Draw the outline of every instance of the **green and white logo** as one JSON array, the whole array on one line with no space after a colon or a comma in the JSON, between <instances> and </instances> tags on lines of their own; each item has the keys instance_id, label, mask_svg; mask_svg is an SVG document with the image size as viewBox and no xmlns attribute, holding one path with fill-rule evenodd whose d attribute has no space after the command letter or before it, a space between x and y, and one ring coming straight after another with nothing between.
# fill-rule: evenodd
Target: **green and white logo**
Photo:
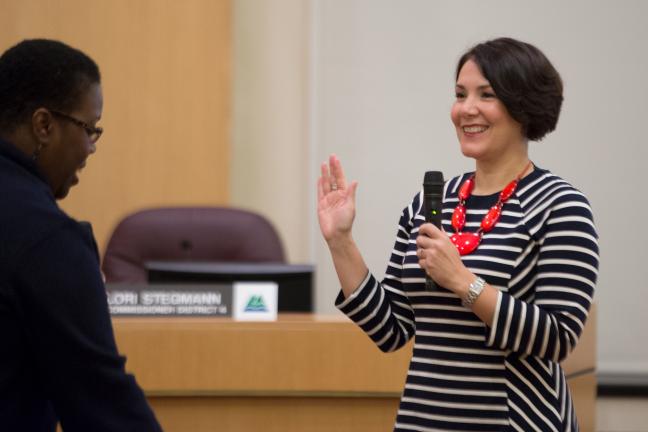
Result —
<instances>
[{"instance_id":1,"label":"green and white logo","mask_svg":"<svg viewBox=\"0 0 648 432\"><path fill-rule=\"evenodd\" d=\"M243 281L239 282L234 282L234 302L233 317L235 320L264 321L275 321L277 317L278 291L278 284L274 282L254 282Z\"/></svg>"},{"instance_id":2,"label":"green and white logo","mask_svg":"<svg viewBox=\"0 0 648 432\"><path fill-rule=\"evenodd\" d=\"M245 312L267 312L268 309L264 300L263 296L259 295L254 295L249 298L245 308Z\"/></svg>"}]
</instances>

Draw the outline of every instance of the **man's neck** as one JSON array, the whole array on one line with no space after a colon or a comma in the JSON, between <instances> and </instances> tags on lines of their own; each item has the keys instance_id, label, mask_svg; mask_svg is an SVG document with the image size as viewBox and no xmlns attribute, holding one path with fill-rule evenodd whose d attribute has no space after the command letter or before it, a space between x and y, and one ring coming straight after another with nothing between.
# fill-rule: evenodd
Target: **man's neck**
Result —
<instances>
[{"instance_id":1,"label":"man's neck","mask_svg":"<svg viewBox=\"0 0 648 432\"><path fill-rule=\"evenodd\" d=\"M0 139L1 139L9 143L15 147L27 156L31 156L35 152L36 147L32 141L25 138L29 136L24 126L19 126L10 132L0 131Z\"/></svg>"}]
</instances>

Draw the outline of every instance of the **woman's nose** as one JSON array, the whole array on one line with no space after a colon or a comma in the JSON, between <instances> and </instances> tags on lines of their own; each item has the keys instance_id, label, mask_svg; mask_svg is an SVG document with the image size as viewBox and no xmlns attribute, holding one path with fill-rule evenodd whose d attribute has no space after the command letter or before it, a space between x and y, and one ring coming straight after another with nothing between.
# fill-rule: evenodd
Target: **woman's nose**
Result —
<instances>
[{"instance_id":1,"label":"woman's nose","mask_svg":"<svg viewBox=\"0 0 648 432\"><path fill-rule=\"evenodd\" d=\"M479 110L478 111L477 101L472 97L467 97L462 105L462 114L469 116L473 116L478 114Z\"/></svg>"}]
</instances>

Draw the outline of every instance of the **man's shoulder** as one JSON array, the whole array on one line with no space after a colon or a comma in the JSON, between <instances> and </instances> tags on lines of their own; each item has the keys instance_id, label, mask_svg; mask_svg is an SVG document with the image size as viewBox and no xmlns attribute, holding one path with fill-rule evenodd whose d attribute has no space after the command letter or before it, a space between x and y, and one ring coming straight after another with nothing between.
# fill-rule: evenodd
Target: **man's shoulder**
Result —
<instances>
[{"instance_id":1,"label":"man's shoulder","mask_svg":"<svg viewBox=\"0 0 648 432\"><path fill-rule=\"evenodd\" d=\"M52 233L70 223L71 219L58 206L49 192L46 185L36 179L24 178L19 178L6 172L0 172L0 234L0 267L4 267L17 258L26 250Z\"/></svg>"}]
</instances>

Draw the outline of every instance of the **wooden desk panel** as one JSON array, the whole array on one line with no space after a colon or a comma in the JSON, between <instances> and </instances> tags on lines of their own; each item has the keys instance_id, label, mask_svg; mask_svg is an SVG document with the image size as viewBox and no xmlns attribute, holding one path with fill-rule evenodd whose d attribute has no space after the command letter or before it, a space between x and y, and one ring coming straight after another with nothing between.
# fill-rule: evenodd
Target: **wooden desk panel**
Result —
<instances>
[{"instance_id":1,"label":"wooden desk panel","mask_svg":"<svg viewBox=\"0 0 648 432\"><path fill-rule=\"evenodd\" d=\"M399 396L386 398L329 397L150 397L149 401L165 431L203 432L224 431L249 432L283 432L287 431L312 432L356 432L360 431L383 432L392 431L399 402Z\"/></svg>"},{"instance_id":2,"label":"wooden desk panel","mask_svg":"<svg viewBox=\"0 0 648 432\"><path fill-rule=\"evenodd\" d=\"M411 348L384 355L364 334L344 317L323 317L297 314L283 315L278 322L235 322L223 319L193 318L117 318L113 320L119 348L128 358L127 368L136 374L138 381L149 394L273 394L282 395L300 393L399 393L404 384Z\"/></svg>"},{"instance_id":3,"label":"wooden desk panel","mask_svg":"<svg viewBox=\"0 0 648 432\"><path fill-rule=\"evenodd\" d=\"M306 431L388 431L392 429L411 354L411 344L395 353L383 354L356 326L343 316L282 315L277 322L253 323L204 318L113 318L118 347L128 358L127 368L135 374L166 431ZM595 312L593 310L578 347L563 364L569 379L583 431L593 430L596 383L594 374L595 362Z\"/></svg>"}]
</instances>

